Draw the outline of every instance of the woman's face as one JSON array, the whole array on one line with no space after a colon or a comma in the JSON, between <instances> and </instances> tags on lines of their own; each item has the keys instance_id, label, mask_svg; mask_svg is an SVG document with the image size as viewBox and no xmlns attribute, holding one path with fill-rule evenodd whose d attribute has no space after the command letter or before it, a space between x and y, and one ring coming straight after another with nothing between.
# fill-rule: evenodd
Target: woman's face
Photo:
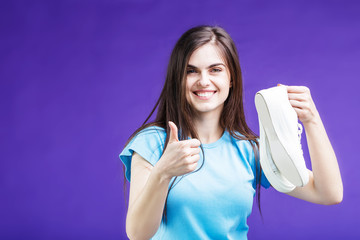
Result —
<instances>
[{"instance_id":1,"label":"woman's face","mask_svg":"<svg viewBox=\"0 0 360 240\"><path fill-rule=\"evenodd\" d=\"M229 94L229 90L231 86L230 79L230 74L228 68L222 59L220 53L215 45L208 43L195 50L192 54L187 65L186 88L186 98L189 104L199 113L209 113L211 112L220 115L225 101Z\"/></svg>"}]
</instances>

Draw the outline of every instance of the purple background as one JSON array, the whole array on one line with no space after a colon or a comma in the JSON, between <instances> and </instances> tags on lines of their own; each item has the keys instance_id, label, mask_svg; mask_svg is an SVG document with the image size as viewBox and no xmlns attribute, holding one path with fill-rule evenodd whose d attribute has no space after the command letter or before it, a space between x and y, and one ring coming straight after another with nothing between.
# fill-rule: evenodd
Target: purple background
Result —
<instances>
[{"instance_id":1,"label":"purple background","mask_svg":"<svg viewBox=\"0 0 360 240\"><path fill-rule=\"evenodd\" d=\"M360 194L358 177L359 157L355 151L359 146L359 136L360 14L360 3L356 1L173 1L119 1L112 0L62 1L2 1L0 11L1 149L0 182L0 239L126 239L122 167L118 157L128 137L141 125L157 100L164 82L166 68L171 51L176 41L184 31L198 24L219 24L229 32L238 47L244 80L247 120L252 129L258 133L258 124L253 99L256 91L281 83L289 85L304 85L309 87L337 155L344 183L344 201L338 206L324 206L308 203L279 193L272 189L262 191L263 224L256 208L249 220L249 239L353 239L360 236L359 209ZM304 155L310 167L307 148ZM303 146L306 148L306 138L303 134Z\"/></svg>"}]
</instances>

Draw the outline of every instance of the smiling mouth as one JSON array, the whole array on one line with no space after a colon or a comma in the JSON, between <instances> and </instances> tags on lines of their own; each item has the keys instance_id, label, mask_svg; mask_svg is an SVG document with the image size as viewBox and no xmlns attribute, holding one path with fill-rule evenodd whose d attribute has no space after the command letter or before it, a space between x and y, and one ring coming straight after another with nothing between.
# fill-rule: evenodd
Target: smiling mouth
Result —
<instances>
[{"instance_id":1,"label":"smiling mouth","mask_svg":"<svg viewBox=\"0 0 360 240\"><path fill-rule=\"evenodd\" d=\"M212 95L216 92L196 92L194 93L200 97L207 97Z\"/></svg>"},{"instance_id":2,"label":"smiling mouth","mask_svg":"<svg viewBox=\"0 0 360 240\"><path fill-rule=\"evenodd\" d=\"M197 98L200 100L208 100L212 98L212 96L217 92L215 91L211 91L209 92L193 92L193 93L196 97Z\"/></svg>"}]
</instances>

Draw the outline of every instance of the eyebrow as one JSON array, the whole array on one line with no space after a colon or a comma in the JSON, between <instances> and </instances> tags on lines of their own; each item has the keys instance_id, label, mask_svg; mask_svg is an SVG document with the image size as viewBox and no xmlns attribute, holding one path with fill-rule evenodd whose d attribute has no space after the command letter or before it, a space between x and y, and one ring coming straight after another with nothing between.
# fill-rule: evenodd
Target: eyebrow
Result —
<instances>
[{"instance_id":1,"label":"eyebrow","mask_svg":"<svg viewBox=\"0 0 360 240\"><path fill-rule=\"evenodd\" d=\"M212 64L206 68L210 68L220 65L224 65L222 66L227 67L222 63L214 63L216 64ZM193 68L197 69L197 67L189 64L186 66L189 68Z\"/></svg>"}]
</instances>

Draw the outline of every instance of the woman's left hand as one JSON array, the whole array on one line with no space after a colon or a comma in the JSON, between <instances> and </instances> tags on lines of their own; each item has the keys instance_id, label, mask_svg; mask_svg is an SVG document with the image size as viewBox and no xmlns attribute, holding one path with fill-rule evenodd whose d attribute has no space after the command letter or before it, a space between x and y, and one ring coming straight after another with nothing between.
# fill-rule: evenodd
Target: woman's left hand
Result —
<instances>
[{"instance_id":1,"label":"woman's left hand","mask_svg":"<svg viewBox=\"0 0 360 240\"><path fill-rule=\"evenodd\" d=\"M315 120L319 117L319 114L313 101L311 95L310 90L308 87L304 86L284 86L287 88L288 96L291 105L294 109L296 112L300 121L304 124L306 124L311 122Z\"/></svg>"},{"instance_id":2,"label":"woman's left hand","mask_svg":"<svg viewBox=\"0 0 360 240\"><path fill-rule=\"evenodd\" d=\"M336 156L326 132L325 128L321 120L320 116L312 99L309 88L302 86L284 86L287 88L288 96L291 105L296 112L300 121L302 122L305 128L308 147L311 160L312 171L310 171L309 182L305 187L297 187L291 192L288 195L311 202L315 203L328 205L333 204L337 204L341 202L343 197L343 186L340 172Z\"/></svg>"}]
</instances>

